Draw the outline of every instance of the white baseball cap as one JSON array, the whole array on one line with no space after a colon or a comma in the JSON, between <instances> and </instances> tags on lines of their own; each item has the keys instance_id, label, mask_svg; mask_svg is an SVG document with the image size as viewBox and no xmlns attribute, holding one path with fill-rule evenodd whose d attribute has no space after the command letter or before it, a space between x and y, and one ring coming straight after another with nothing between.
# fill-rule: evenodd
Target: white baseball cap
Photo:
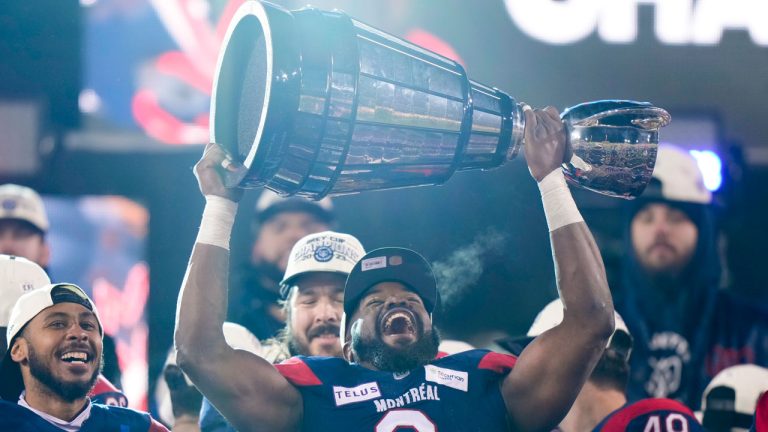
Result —
<instances>
[{"instance_id":1,"label":"white baseball cap","mask_svg":"<svg viewBox=\"0 0 768 432\"><path fill-rule=\"evenodd\" d=\"M687 151L679 147L669 144L659 144L653 176L661 185L660 198L671 201L677 201L701 204L710 204L712 200L711 192L705 186L703 175L695 158ZM649 188L647 194L653 194L653 188Z\"/></svg>"},{"instance_id":2,"label":"white baseball cap","mask_svg":"<svg viewBox=\"0 0 768 432\"><path fill-rule=\"evenodd\" d=\"M559 298L552 301L543 308L537 315L527 333L525 337L516 337L504 339L497 341L506 349L508 349L517 355L536 337L560 324L564 317L564 305ZM631 353L632 345L631 334L625 322L618 312L614 311L615 329L606 346L607 349L611 349L621 353L626 361Z\"/></svg>"},{"instance_id":3,"label":"white baseball cap","mask_svg":"<svg viewBox=\"0 0 768 432\"><path fill-rule=\"evenodd\" d=\"M536 317L533 323L527 332L527 336L531 337L535 337L560 324L564 317L564 306L560 298L552 301L543 308ZM621 331L628 335L631 335L622 317L614 310L615 326L614 334L617 331Z\"/></svg>"},{"instance_id":4,"label":"white baseball cap","mask_svg":"<svg viewBox=\"0 0 768 432\"><path fill-rule=\"evenodd\" d=\"M49 222L42 199L33 189L26 187L13 184L0 185L0 219L12 219L24 221L32 225L42 232L46 232L49 228Z\"/></svg>"},{"instance_id":5,"label":"white baseball cap","mask_svg":"<svg viewBox=\"0 0 768 432\"><path fill-rule=\"evenodd\" d=\"M60 303L73 303L81 305L95 314L99 327L99 332L103 337L103 328L96 309L92 301L82 289L76 285L67 283L58 283L56 284L49 284L25 293L17 301L12 309L6 334L9 348L0 365L0 398L9 401L16 400L23 389L23 383L19 365L10 358L11 349L14 339L29 322L46 309Z\"/></svg>"},{"instance_id":6,"label":"white baseball cap","mask_svg":"<svg viewBox=\"0 0 768 432\"><path fill-rule=\"evenodd\" d=\"M9 322L12 308L19 298L24 294L34 289L42 287L51 283L50 279L46 273L39 265L25 258L0 254L0 327L7 327Z\"/></svg>"},{"instance_id":7,"label":"white baseball cap","mask_svg":"<svg viewBox=\"0 0 768 432\"><path fill-rule=\"evenodd\" d=\"M327 272L347 275L351 272L358 260L365 255L365 251L359 240L352 235L330 231L326 231L308 235L299 240L291 250L284 277L281 283L280 293L283 298L287 297L291 284L297 276L310 272Z\"/></svg>"},{"instance_id":8,"label":"white baseball cap","mask_svg":"<svg viewBox=\"0 0 768 432\"><path fill-rule=\"evenodd\" d=\"M706 387L702 397L703 424L705 428L715 430L747 431L751 426L758 399L763 393L768 392L768 369L752 364L742 364L727 368L719 372Z\"/></svg>"},{"instance_id":9,"label":"white baseball cap","mask_svg":"<svg viewBox=\"0 0 768 432\"><path fill-rule=\"evenodd\" d=\"M13 339L27 323L44 310L57 304L67 302L80 304L93 312L98 317L97 311L92 301L84 291L76 285L67 283L47 284L39 289L35 289L24 294L17 300L11 312L6 333L8 344L11 345ZM100 332L103 332L100 321L99 319Z\"/></svg>"},{"instance_id":10,"label":"white baseball cap","mask_svg":"<svg viewBox=\"0 0 768 432\"><path fill-rule=\"evenodd\" d=\"M239 324L232 322L224 322L222 328L227 344L233 348L247 351L258 355L261 351L261 343L255 335L245 327Z\"/></svg>"}]
</instances>

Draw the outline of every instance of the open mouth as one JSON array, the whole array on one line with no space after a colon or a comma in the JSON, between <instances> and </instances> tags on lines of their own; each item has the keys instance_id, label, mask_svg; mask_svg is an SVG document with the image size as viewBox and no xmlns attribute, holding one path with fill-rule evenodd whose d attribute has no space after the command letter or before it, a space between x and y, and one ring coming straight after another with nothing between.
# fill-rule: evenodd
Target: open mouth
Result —
<instances>
[{"instance_id":1,"label":"open mouth","mask_svg":"<svg viewBox=\"0 0 768 432\"><path fill-rule=\"evenodd\" d=\"M382 319L381 327L383 335L414 335L417 333L416 320L412 313L405 309L396 309L386 313Z\"/></svg>"},{"instance_id":2,"label":"open mouth","mask_svg":"<svg viewBox=\"0 0 768 432\"><path fill-rule=\"evenodd\" d=\"M78 365L78 364L83 365L88 363L92 360L92 356L88 352L82 351L68 351L60 356L60 360L67 363Z\"/></svg>"}]
</instances>

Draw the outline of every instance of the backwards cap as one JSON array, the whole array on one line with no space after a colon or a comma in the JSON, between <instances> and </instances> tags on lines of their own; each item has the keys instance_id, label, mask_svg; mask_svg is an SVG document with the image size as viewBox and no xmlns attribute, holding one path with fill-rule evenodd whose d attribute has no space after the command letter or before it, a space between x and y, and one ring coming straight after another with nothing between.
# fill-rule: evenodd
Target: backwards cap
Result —
<instances>
[{"instance_id":1,"label":"backwards cap","mask_svg":"<svg viewBox=\"0 0 768 432\"><path fill-rule=\"evenodd\" d=\"M657 158L651 182L639 199L652 199L699 204L710 204L712 200L711 192L706 188L702 173L695 158L687 151L679 147L669 144L661 144L658 148Z\"/></svg>"},{"instance_id":2,"label":"backwards cap","mask_svg":"<svg viewBox=\"0 0 768 432\"><path fill-rule=\"evenodd\" d=\"M316 272L325 272L336 273L347 276L361 257L366 253L359 240L352 235L329 231L309 234L298 241L293 247L290 253L284 277L280 285L281 298L286 299L293 283L301 274Z\"/></svg>"},{"instance_id":3,"label":"backwards cap","mask_svg":"<svg viewBox=\"0 0 768 432\"><path fill-rule=\"evenodd\" d=\"M762 393L768 392L768 369L752 364L745 364L729 367L719 372L707 386L702 397L703 425L707 430L742 430L746 432L752 424L757 402Z\"/></svg>"},{"instance_id":4,"label":"backwards cap","mask_svg":"<svg viewBox=\"0 0 768 432\"><path fill-rule=\"evenodd\" d=\"M18 364L11 359L10 355L15 337L19 335L23 328L40 313L46 309L60 303L73 303L78 304L93 312L99 324L99 332L103 337L103 328L96 309L91 300L81 288L73 284L62 283L48 285L28 292L19 298L12 309L6 334L9 348L0 365L0 398L9 401L15 401L23 389L23 382Z\"/></svg>"},{"instance_id":5,"label":"backwards cap","mask_svg":"<svg viewBox=\"0 0 768 432\"><path fill-rule=\"evenodd\" d=\"M49 223L42 199L33 189L26 187L13 184L0 185L0 219L11 219L24 221L30 224L44 234L49 228Z\"/></svg>"},{"instance_id":6,"label":"backwards cap","mask_svg":"<svg viewBox=\"0 0 768 432\"><path fill-rule=\"evenodd\" d=\"M0 254L0 327L8 327L12 308L20 297L24 294L34 289L42 287L51 283L49 278L45 271L37 264L25 258Z\"/></svg>"}]
</instances>

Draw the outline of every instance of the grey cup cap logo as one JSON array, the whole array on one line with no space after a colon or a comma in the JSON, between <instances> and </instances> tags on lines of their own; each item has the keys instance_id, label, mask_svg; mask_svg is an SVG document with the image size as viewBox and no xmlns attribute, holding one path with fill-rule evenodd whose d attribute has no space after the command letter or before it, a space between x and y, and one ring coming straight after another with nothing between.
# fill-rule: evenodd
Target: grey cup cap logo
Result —
<instances>
[{"instance_id":1,"label":"grey cup cap logo","mask_svg":"<svg viewBox=\"0 0 768 432\"><path fill-rule=\"evenodd\" d=\"M313 255L315 260L319 262L326 262L330 261L333 257L334 253L333 249L329 246L322 245L316 248Z\"/></svg>"},{"instance_id":2,"label":"grey cup cap logo","mask_svg":"<svg viewBox=\"0 0 768 432\"><path fill-rule=\"evenodd\" d=\"M286 298L289 286L297 276L310 272L327 272L348 275L357 261L365 254L365 250L357 238L348 234L328 231L307 235L298 241L291 251L284 278L281 284L281 295Z\"/></svg>"},{"instance_id":3,"label":"grey cup cap logo","mask_svg":"<svg viewBox=\"0 0 768 432\"><path fill-rule=\"evenodd\" d=\"M17 206L18 204L17 200L13 199L5 199L0 206L3 210L10 211L14 210Z\"/></svg>"},{"instance_id":4,"label":"grey cup cap logo","mask_svg":"<svg viewBox=\"0 0 768 432\"><path fill-rule=\"evenodd\" d=\"M325 263L335 259L340 261L349 262L353 265L361 256L359 248L355 245L349 243L347 238L331 234L327 231L325 235L316 235L302 243L302 241L298 242L293 251L291 261L299 263L304 261L313 260L321 263Z\"/></svg>"}]
</instances>

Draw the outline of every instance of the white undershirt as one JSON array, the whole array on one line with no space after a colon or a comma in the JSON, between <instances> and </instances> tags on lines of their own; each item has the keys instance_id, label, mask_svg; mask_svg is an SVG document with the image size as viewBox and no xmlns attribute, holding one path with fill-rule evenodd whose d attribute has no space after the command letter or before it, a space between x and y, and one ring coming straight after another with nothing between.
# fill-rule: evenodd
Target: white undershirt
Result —
<instances>
[{"instance_id":1,"label":"white undershirt","mask_svg":"<svg viewBox=\"0 0 768 432\"><path fill-rule=\"evenodd\" d=\"M84 410L74 419L70 422L67 422L35 409L28 405L24 397L25 395L24 390L19 397L18 405L25 407L55 426L67 432L79 432L84 422L89 418L91 411L91 406L90 399L87 400L87 404Z\"/></svg>"}]
</instances>

